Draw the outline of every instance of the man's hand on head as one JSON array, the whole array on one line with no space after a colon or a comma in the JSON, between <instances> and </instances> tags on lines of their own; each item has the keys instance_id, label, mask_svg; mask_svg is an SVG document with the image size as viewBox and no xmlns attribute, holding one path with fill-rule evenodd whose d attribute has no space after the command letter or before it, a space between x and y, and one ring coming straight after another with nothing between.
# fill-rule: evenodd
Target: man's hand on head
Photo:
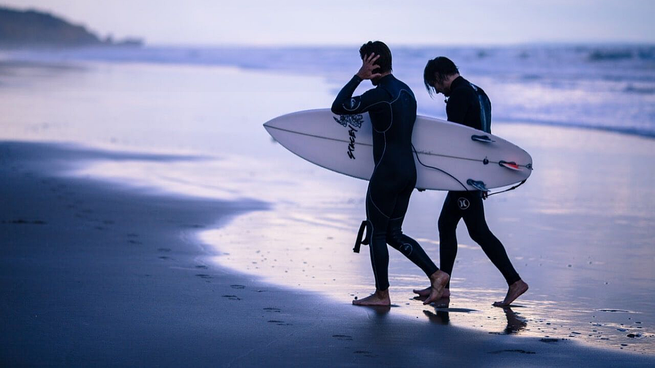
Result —
<instances>
[{"instance_id":1,"label":"man's hand on head","mask_svg":"<svg viewBox=\"0 0 655 368\"><path fill-rule=\"evenodd\" d=\"M369 80L381 76L381 73L374 73L374 70L380 67L375 63L380 56L373 53L369 55L366 55L362 61L362 65L360 69L357 73L358 77L363 80Z\"/></svg>"}]
</instances>

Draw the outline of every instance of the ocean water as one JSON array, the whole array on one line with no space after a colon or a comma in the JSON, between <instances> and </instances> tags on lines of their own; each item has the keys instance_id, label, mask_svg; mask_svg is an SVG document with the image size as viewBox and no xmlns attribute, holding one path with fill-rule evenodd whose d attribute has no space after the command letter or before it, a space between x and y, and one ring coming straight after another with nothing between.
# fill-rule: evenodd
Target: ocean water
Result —
<instances>
[{"instance_id":1,"label":"ocean water","mask_svg":"<svg viewBox=\"0 0 655 368\"><path fill-rule=\"evenodd\" d=\"M324 293L343 304L372 292L373 279L366 248L357 256L351 250L358 224L363 219L366 182L335 174L299 159L271 140L261 124L274 117L292 111L329 106L338 90L359 67L356 49L229 49L148 48L131 50L79 50L72 52L18 52L1 54L0 68L0 139L71 143L103 149L181 154L180 160L164 162L124 161L81 162L79 168L63 175L83 176L117 185L181 195L232 200L254 199L268 203L269 210L248 213L199 232L198 238L216 253L213 262L288 287ZM400 49L395 52L397 75L412 85L423 113L444 117L442 99L431 100L422 88L422 67L428 57L441 54L452 56L464 74L487 90L494 102L494 132L526 149L534 157L535 171L523 188L485 201L489 225L504 244L515 266L532 288L510 311L490 306L507 291L503 280L461 225L458 231L460 248L453 278L453 298L449 309L426 307L412 299L411 288L427 286L425 276L396 252L391 252L390 272L394 313L423 321L484 330L492 334L513 334L550 339L571 339L596 346L655 355L655 212L655 170L652 164L655 141L652 137L653 62L648 48L631 47L625 53L615 48L528 48L527 57L519 47L488 50L465 48L441 49ZM418 241L438 261L437 216L445 194L431 191L413 194L404 230ZM586 117L598 108L622 123L610 127ZM631 120L622 115L627 111L651 119Z\"/></svg>"},{"instance_id":2,"label":"ocean water","mask_svg":"<svg viewBox=\"0 0 655 368\"><path fill-rule=\"evenodd\" d=\"M444 116L444 103L429 100L422 83L423 68L428 60L437 56L447 56L457 64L463 76L485 89L492 101L494 121L523 122L601 129L655 137L655 45L572 45L568 46L528 45L497 47L406 47L390 45L393 50L395 74L416 92L420 113L436 116ZM51 51L46 52L18 51L0 53L0 60L43 62L100 61L116 63L150 63L207 66L216 65L321 77L336 90L345 82L344 70L354 74L359 66L357 47L335 47L257 48L237 47L227 48L147 47L128 49L105 48Z\"/></svg>"}]
</instances>

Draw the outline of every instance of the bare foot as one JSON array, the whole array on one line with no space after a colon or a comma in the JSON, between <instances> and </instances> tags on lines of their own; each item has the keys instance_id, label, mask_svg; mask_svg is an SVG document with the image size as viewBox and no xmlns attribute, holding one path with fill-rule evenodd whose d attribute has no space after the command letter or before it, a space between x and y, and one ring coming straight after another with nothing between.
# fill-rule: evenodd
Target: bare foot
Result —
<instances>
[{"instance_id":1,"label":"bare foot","mask_svg":"<svg viewBox=\"0 0 655 368\"><path fill-rule=\"evenodd\" d=\"M432 288L428 287L429 288L421 289L414 289L413 292L419 296L424 298L429 296ZM440 296L443 298L449 298L451 294L449 288L445 288L442 295Z\"/></svg>"},{"instance_id":2,"label":"bare foot","mask_svg":"<svg viewBox=\"0 0 655 368\"><path fill-rule=\"evenodd\" d=\"M529 289L529 285L522 280L519 280L512 284L509 288L505 298L502 302L497 302L493 303L493 306L500 307L504 307L508 306L515 300Z\"/></svg>"},{"instance_id":3,"label":"bare foot","mask_svg":"<svg viewBox=\"0 0 655 368\"><path fill-rule=\"evenodd\" d=\"M433 302L433 305L437 308L448 308L450 301L450 291L446 288L443 292L440 298ZM423 301L428 298L432 289L431 287L427 287L429 288L418 290L412 290L418 295L413 299Z\"/></svg>"},{"instance_id":4,"label":"bare foot","mask_svg":"<svg viewBox=\"0 0 655 368\"><path fill-rule=\"evenodd\" d=\"M442 295L440 298L433 302L433 306L436 308L448 308L450 303L450 299L449 295L448 297Z\"/></svg>"},{"instance_id":5,"label":"bare foot","mask_svg":"<svg viewBox=\"0 0 655 368\"><path fill-rule=\"evenodd\" d=\"M391 304L388 289L383 291L378 290L373 294L365 298L361 299L356 299L352 301L352 305L363 306L390 306Z\"/></svg>"},{"instance_id":6,"label":"bare foot","mask_svg":"<svg viewBox=\"0 0 655 368\"><path fill-rule=\"evenodd\" d=\"M436 301L440 299L450 278L448 274L440 270L430 275L431 287L430 294L422 304L429 304Z\"/></svg>"}]
</instances>

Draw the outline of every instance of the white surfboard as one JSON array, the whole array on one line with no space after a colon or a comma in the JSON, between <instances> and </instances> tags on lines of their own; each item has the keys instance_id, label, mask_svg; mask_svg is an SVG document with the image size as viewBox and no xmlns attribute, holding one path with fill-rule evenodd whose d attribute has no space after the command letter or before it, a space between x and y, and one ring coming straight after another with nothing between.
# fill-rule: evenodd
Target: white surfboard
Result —
<instances>
[{"instance_id":1,"label":"white surfboard","mask_svg":"<svg viewBox=\"0 0 655 368\"><path fill-rule=\"evenodd\" d=\"M414 148L417 173L417 188L437 190L479 190L481 185L489 189L512 185L528 178L532 170L532 158L526 151L500 137L461 125L430 117L418 116L414 127L412 141ZM328 108L296 112L275 118L265 123L264 127L276 141L293 153L317 165L339 173L366 180L370 178L374 169L372 142L372 127L368 113L353 115L334 115Z\"/></svg>"}]
</instances>

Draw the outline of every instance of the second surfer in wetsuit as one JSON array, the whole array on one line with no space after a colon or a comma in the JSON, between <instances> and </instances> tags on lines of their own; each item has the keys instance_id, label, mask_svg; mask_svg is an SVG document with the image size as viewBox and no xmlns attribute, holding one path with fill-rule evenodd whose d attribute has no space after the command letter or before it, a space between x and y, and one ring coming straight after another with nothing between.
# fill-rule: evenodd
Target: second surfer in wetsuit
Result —
<instances>
[{"instance_id":1,"label":"second surfer in wetsuit","mask_svg":"<svg viewBox=\"0 0 655 368\"><path fill-rule=\"evenodd\" d=\"M456 227L460 220L464 220L472 240L479 244L487 256L503 275L509 287L507 294L503 301L495 302L493 306L504 307L510 305L513 301L528 290L528 284L523 281L514 268L502 244L489 229L485 219L483 201L485 192L477 191L450 191L445 199L438 222L440 245L440 258L442 270L451 275L457 251ZM427 63L424 72L424 83L430 95L442 93L447 97L446 113L449 121L465 125L491 134L491 103L485 92L480 88L461 77L457 68L451 60L445 57L437 57ZM429 295L430 288L423 290L414 290L419 295ZM444 292L444 297L450 297L449 285Z\"/></svg>"},{"instance_id":2,"label":"second surfer in wetsuit","mask_svg":"<svg viewBox=\"0 0 655 368\"><path fill-rule=\"evenodd\" d=\"M403 234L401 228L411 195L416 183L416 172L411 141L417 107L414 95L410 88L392 75L391 52L384 43L378 41L365 43L360 49L360 55L363 63L359 71L342 89L337 96L332 106L332 113L343 115L352 115L368 112L372 123L373 149L375 168L370 179L366 199L367 222L371 261L376 283L376 292L368 297L352 301L356 305L381 306L390 306L388 274L389 257L387 244L398 250L426 273L431 283L425 304L439 299L449 279L448 273L441 272L415 240ZM376 88L369 90L360 96L352 96L359 83L368 78Z\"/></svg>"}]
</instances>

